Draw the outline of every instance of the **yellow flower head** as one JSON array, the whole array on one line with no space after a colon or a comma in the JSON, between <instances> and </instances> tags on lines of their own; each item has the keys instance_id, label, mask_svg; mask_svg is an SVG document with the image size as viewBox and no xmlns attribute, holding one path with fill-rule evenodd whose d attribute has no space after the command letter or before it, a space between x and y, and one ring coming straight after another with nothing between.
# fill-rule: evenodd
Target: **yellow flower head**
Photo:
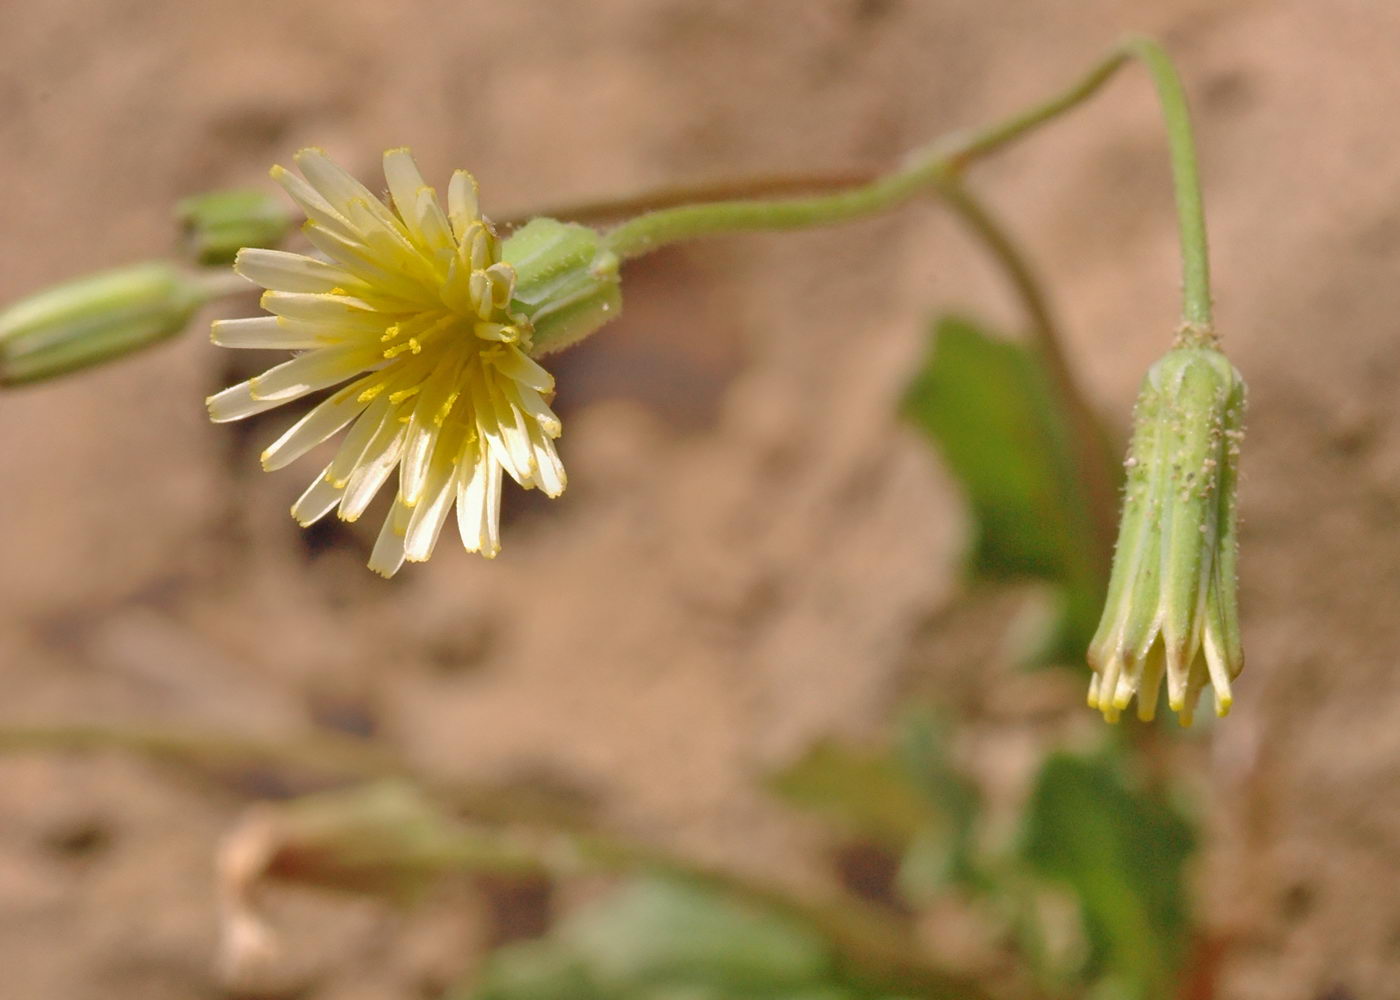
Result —
<instances>
[{"instance_id":1,"label":"yellow flower head","mask_svg":"<svg viewBox=\"0 0 1400 1000\"><path fill-rule=\"evenodd\" d=\"M562 429L550 406L554 379L529 356L533 330L527 317L511 310L517 272L501 259L498 237L479 213L475 180L463 170L452 175L445 214L405 148L384 155L388 205L315 148L295 155L302 178L278 166L271 173L306 214L305 234L321 257L261 249L243 249L234 264L238 273L266 289L261 305L272 315L215 322L211 339L223 347L287 349L301 354L208 399L215 422L238 420L347 381L290 428L261 455L265 469L281 468L347 427L336 455L291 509L304 527L335 509L344 521L358 518L387 479L398 469L398 493L368 564L387 577L406 561L426 561L454 504L465 548L491 558L499 551L499 511L503 472L527 489L537 487L553 498L565 489L565 474L553 443Z\"/></svg>"}]
</instances>

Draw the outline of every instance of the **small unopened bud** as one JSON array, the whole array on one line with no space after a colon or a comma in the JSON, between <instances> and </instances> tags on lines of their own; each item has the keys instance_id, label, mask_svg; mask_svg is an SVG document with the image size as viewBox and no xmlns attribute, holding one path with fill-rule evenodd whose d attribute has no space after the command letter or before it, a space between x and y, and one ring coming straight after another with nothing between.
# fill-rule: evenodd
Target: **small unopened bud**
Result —
<instances>
[{"instance_id":1,"label":"small unopened bud","mask_svg":"<svg viewBox=\"0 0 1400 1000\"><path fill-rule=\"evenodd\" d=\"M502 260L514 267L517 276L511 310L525 314L533 326L532 353L537 356L552 353L579 341L621 314L621 301L618 258L610 252L599 252L599 233L587 227L546 218L533 219L502 243Z\"/></svg>"},{"instance_id":2,"label":"small unopened bud","mask_svg":"<svg viewBox=\"0 0 1400 1000\"><path fill-rule=\"evenodd\" d=\"M1236 500L1238 459L1246 392L1244 382L1227 358L1211 344L1190 343L1175 347L1150 368L1134 410L1135 429L1128 459L1124 505L1104 614L1087 656L1094 671L1087 702L1114 722L1136 694L1140 719L1153 719L1164 673L1171 707L1188 726L1203 687L1214 685L1216 715L1226 715L1232 702L1230 683L1244 666L1236 599Z\"/></svg>"},{"instance_id":3,"label":"small unopened bud","mask_svg":"<svg viewBox=\"0 0 1400 1000\"><path fill-rule=\"evenodd\" d=\"M208 283L171 265L155 261L93 275L55 286L13 304L0 313L0 385L12 385L45 379L117 358L180 332L211 295Z\"/></svg>"},{"instance_id":4,"label":"small unopened bud","mask_svg":"<svg viewBox=\"0 0 1400 1000\"><path fill-rule=\"evenodd\" d=\"M225 190L196 195L182 200L176 207L176 215L181 227L184 244L189 254L202 265L213 266L231 264L239 250L245 247L276 248L292 230L293 217L278 199L267 193L255 190Z\"/></svg>"}]
</instances>

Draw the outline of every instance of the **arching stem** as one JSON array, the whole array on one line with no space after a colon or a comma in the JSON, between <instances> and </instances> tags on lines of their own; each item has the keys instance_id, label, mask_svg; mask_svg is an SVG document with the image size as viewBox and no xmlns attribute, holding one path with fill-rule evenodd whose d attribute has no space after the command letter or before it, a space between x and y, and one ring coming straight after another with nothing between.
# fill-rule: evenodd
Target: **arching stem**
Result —
<instances>
[{"instance_id":1,"label":"arching stem","mask_svg":"<svg viewBox=\"0 0 1400 1000\"><path fill-rule=\"evenodd\" d=\"M1213 339L1207 244L1195 146L1186 99L1180 78L1165 51L1151 38L1133 36L1120 43L1071 86L1026 110L987 127L944 137L911 154L902 167L867 182L832 193L796 198L742 198L663 207L647 211L611 230L605 237L605 246L624 260L679 242L706 235L816 227L854 220L888 210L958 177L970 164L1004 148L1089 99L1129 60L1141 60L1154 84L1167 133L1175 190L1182 252L1184 336L1209 341ZM783 188L777 182L765 194ZM646 204L645 199L633 199L632 204ZM760 194L761 185L749 189Z\"/></svg>"}]
</instances>

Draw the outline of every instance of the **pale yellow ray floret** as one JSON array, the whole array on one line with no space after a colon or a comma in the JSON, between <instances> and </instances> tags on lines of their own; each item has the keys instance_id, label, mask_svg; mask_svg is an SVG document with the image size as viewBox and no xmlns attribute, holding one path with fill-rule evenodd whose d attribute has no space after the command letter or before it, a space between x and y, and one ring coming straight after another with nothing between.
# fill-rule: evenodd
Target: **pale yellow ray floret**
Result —
<instances>
[{"instance_id":1,"label":"pale yellow ray floret","mask_svg":"<svg viewBox=\"0 0 1400 1000\"><path fill-rule=\"evenodd\" d=\"M334 390L263 451L264 468L279 469L344 430L336 455L293 506L295 519L307 526L332 511L353 522L397 470L399 488L370 560L371 569L390 576L405 562L427 560L453 507L465 548L492 558L500 550L499 513L503 476L555 498L565 489L565 474L554 445L563 428L551 408L554 380L530 355L532 329L526 317L511 311L516 271L501 260L499 240L479 212L476 182L463 170L452 175L445 213L406 149L390 150L383 159L389 202L382 201L318 149L305 149L294 158L302 176L276 166L271 174L308 217L303 231L320 256L252 248L239 252L234 270L266 290L261 303L269 315L215 322L213 343L230 348L283 349L299 353L263 373L209 398L211 417L218 422L242 419L323 390Z\"/></svg>"}]
</instances>

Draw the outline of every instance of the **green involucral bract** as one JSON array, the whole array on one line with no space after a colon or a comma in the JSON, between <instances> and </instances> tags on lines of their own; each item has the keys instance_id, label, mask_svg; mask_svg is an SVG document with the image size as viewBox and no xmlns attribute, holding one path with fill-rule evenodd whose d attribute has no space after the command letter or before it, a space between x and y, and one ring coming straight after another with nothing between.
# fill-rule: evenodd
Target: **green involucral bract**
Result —
<instances>
[{"instance_id":1,"label":"green involucral bract","mask_svg":"<svg viewBox=\"0 0 1400 1000\"><path fill-rule=\"evenodd\" d=\"M577 343L620 314L621 306L618 256L600 248L600 234L585 226L537 217L507 238L501 246L501 260L513 267L517 277L510 309L527 317L532 327L532 355L541 357Z\"/></svg>"},{"instance_id":2,"label":"green involucral bract","mask_svg":"<svg viewBox=\"0 0 1400 1000\"><path fill-rule=\"evenodd\" d=\"M1190 725L1200 693L1208 683L1214 685L1216 715L1226 715L1232 702L1230 683L1244 666L1236 598L1236 502L1238 458L1246 391L1242 377L1214 344L1184 343L1172 349L1148 371L1134 411L1135 428L1128 460L1123 512L1104 613L1087 655L1094 672L1087 701L1114 722L1136 694L1140 719L1153 719L1162 677L1166 675L1169 703L1184 725Z\"/></svg>"},{"instance_id":3,"label":"green involucral bract","mask_svg":"<svg viewBox=\"0 0 1400 1000\"><path fill-rule=\"evenodd\" d=\"M181 201L176 208L176 216L181 225L185 245L192 257L205 266L231 264L239 250L245 247L273 248L281 244L293 229L293 216L275 197L261 190L223 190L192 196Z\"/></svg>"},{"instance_id":4,"label":"green involucral bract","mask_svg":"<svg viewBox=\"0 0 1400 1000\"><path fill-rule=\"evenodd\" d=\"M37 381L117 358L180 332L210 295L208 285L195 276L165 263L151 262L100 273L58 285L15 303L0 313L0 385Z\"/></svg>"}]
</instances>

